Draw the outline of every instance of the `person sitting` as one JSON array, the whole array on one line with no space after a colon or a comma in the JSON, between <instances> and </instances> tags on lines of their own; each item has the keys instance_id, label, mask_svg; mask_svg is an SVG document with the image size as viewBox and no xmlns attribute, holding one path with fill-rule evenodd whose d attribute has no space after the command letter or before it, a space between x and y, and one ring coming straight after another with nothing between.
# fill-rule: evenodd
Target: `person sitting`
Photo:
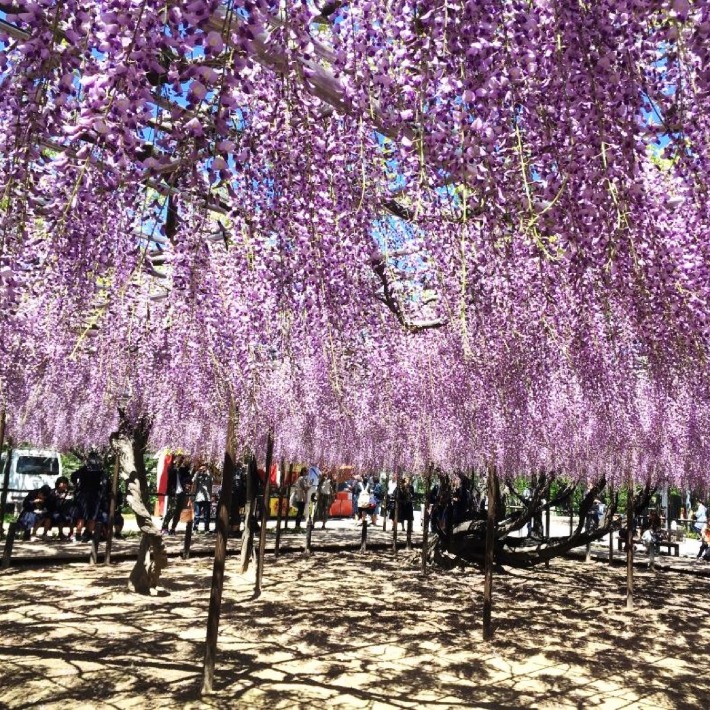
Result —
<instances>
[{"instance_id":1,"label":"person sitting","mask_svg":"<svg viewBox=\"0 0 710 710\"><path fill-rule=\"evenodd\" d=\"M42 538L46 539L48 527L51 523L47 508L47 501L51 493L51 489L47 484L40 488L28 492L23 501L22 510L17 522L17 527L23 531L23 540L29 540L31 536L35 537L40 526L44 526L44 532Z\"/></svg>"},{"instance_id":2,"label":"person sitting","mask_svg":"<svg viewBox=\"0 0 710 710\"><path fill-rule=\"evenodd\" d=\"M69 497L69 479L65 476L59 476L55 482L55 487L50 493L47 500L46 505L49 518L49 529L56 525L58 532L58 540L66 540L71 537L71 532L73 528L70 508L71 500ZM69 527L69 534L64 536L64 528Z\"/></svg>"}]
</instances>

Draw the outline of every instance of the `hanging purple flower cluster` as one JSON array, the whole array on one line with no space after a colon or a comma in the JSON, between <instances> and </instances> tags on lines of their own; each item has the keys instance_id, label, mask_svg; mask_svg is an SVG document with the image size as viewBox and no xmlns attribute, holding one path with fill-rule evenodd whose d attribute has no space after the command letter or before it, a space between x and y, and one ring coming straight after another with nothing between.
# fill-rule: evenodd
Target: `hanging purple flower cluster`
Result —
<instances>
[{"instance_id":1,"label":"hanging purple flower cluster","mask_svg":"<svg viewBox=\"0 0 710 710\"><path fill-rule=\"evenodd\" d=\"M399 0L335 3L199 0L170 5L149 0L15 0L0 29L0 395L16 437L66 446L107 440L120 402L129 416L152 418L152 445L186 446L216 458L223 447L228 401L237 402L239 445L254 445L272 427L280 455L370 467L473 467L494 460L509 474L550 466L577 477L634 475L694 483L707 480L710 258L707 180L710 151L710 12L705 3L659 0L420 2Z\"/></svg>"}]
</instances>

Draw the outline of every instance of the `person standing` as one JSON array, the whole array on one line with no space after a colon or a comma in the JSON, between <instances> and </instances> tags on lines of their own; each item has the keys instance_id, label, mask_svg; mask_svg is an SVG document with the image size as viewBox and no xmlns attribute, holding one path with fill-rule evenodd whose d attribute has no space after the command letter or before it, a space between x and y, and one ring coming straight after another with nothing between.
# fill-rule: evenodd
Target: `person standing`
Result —
<instances>
[{"instance_id":1,"label":"person standing","mask_svg":"<svg viewBox=\"0 0 710 710\"><path fill-rule=\"evenodd\" d=\"M696 532L701 533L707 521L707 509L701 500L698 500L696 509L693 515L694 522L693 523L693 528Z\"/></svg>"},{"instance_id":2,"label":"person standing","mask_svg":"<svg viewBox=\"0 0 710 710\"><path fill-rule=\"evenodd\" d=\"M305 514L308 519L312 519L311 503L313 496L317 493L321 476L321 472L317 466L310 466L307 473L308 481L308 488L306 492L305 509Z\"/></svg>"},{"instance_id":3,"label":"person standing","mask_svg":"<svg viewBox=\"0 0 710 710\"><path fill-rule=\"evenodd\" d=\"M75 471L71 476L71 480L74 487L74 493L76 517L75 541L90 542L100 510L102 497L105 493L108 479L104 470L101 459L97 453L91 452L88 457L86 464Z\"/></svg>"},{"instance_id":4,"label":"person standing","mask_svg":"<svg viewBox=\"0 0 710 710\"><path fill-rule=\"evenodd\" d=\"M168 498L167 511L162 523L162 534L174 535L182 512L186 504L191 482L190 461L180 454L168 470L168 487L167 492Z\"/></svg>"},{"instance_id":5,"label":"person standing","mask_svg":"<svg viewBox=\"0 0 710 710\"><path fill-rule=\"evenodd\" d=\"M329 512L333 497L333 484L329 474L323 474L321 478L318 489L315 520L322 520L322 529L325 529L325 525L329 517Z\"/></svg>"},{"instance_id":6,"label":"person standing","mask_svg":"<svg viewBox=\"0 0 710 710\"><path fill-rule=\"evenodd\" d=\"M658 552L658 545L661 535L661 524L660 517L657 511L652 510L649 515L649 526L644 532L641 539L645 549L649 556L648 567L651 571L655 569L655 559Z\"/></svg>"},{"instance_id":7,"label":"person standing","mask_svg":"<svg viewBox=\"0 0 710 710\"><path fill-rule=\"evenodd\" d=\"M301 523L303 519L307 493L310 486L308 478L308 469L304 467L300 472L299 477L292 489L291 497L289 502L291 506L295 507L297 512L295 522L295 530L301 530Z\"/></svg>"},{"instance_id":8,"label":"person standing","mask_svg":"<svg viewBox=\"0 0 710 710\"><path fill-rule=\"evenodd\" d=\"M696 559L702 559L706 561L710 561L710 521L707 521L701 533L701 545L698 553Z\"/></svg>"},{"instance_id":9,"label":"person standing","mask_svg":"<svg viewBox=\"0 0 710 710\"><path fill-rule=\"evenodd\" d=\"M359 521L360 515L358 509L358 499L364 487L363 483L357 476L350 482L350 488L352 504L352 517Z\"/></svg>"},{"instance_id":10,"label":"person standing","mask_svg":"<svg viewBox=\"0 0 710 710\"><path fill-rule=\"evenodd\" d=\"M199 524L202 521L205 533L209 532L210 526L210 508L213 483L213 479L206 465L202 464L198 469L193 482L195 515L194 518L194 528L197 533Z\"/></svg>"}]
</instances>

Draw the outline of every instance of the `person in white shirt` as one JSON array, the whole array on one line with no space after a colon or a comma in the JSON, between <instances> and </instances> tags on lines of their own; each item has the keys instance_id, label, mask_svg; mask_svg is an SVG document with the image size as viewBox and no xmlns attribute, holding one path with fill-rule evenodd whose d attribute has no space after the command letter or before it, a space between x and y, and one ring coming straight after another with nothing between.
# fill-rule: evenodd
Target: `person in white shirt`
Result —
<instances>
[{"instance_id":1,"label":"person in white shirt","mask_svg":"<svg viewBox=\"0 0 710 710\"><path fill-rule=\"evenodd\" d=\"M305 512L306 518L312 520L311 501L313 497L317 492L321 476L321 472L317 466L310 466L307 474L309 487L306 494L305 505Z\"/></svg>"},{"instance_id":2,"label":"person in white shirt","mask_svg":"<svg viewBox=\"0 0 710 710\"><path fill-rule=\"evenodd\" d=\"M698 500L696 510L694 514L694 520L693 527L696 532L701 533L704 528L707 521L707 510L706 506L701 502L703 501Z\"/></svg>"}]
</instances>

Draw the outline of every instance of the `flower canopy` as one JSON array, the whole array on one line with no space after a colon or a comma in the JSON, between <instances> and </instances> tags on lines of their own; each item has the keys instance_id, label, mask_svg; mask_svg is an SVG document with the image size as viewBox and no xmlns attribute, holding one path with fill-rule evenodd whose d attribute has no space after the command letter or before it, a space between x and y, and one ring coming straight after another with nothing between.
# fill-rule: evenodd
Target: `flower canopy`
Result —
<instances>
[{"instance_id":1,"label":"flower canopy","mask_svg":"<svg viewBox=\"0 0 710 710\"><path fill-rule=\"evenodd\" d=\"M708 481L710 251L707 182L710 147L710 4L691 0L388 1L327 2L96 0L42 0L2 4L0 86L0 394L16 437L63 446L104 442L115 426L119 403L130 416L152 417L152 445L181 445L214 457L223 449L229 398L239 405L239 441L254 444L272 428L278 455L362 466L467 468L493 461L511 475L550 466L574 477L655 477L694 485Z\"/></svg>"}]
</instances>

